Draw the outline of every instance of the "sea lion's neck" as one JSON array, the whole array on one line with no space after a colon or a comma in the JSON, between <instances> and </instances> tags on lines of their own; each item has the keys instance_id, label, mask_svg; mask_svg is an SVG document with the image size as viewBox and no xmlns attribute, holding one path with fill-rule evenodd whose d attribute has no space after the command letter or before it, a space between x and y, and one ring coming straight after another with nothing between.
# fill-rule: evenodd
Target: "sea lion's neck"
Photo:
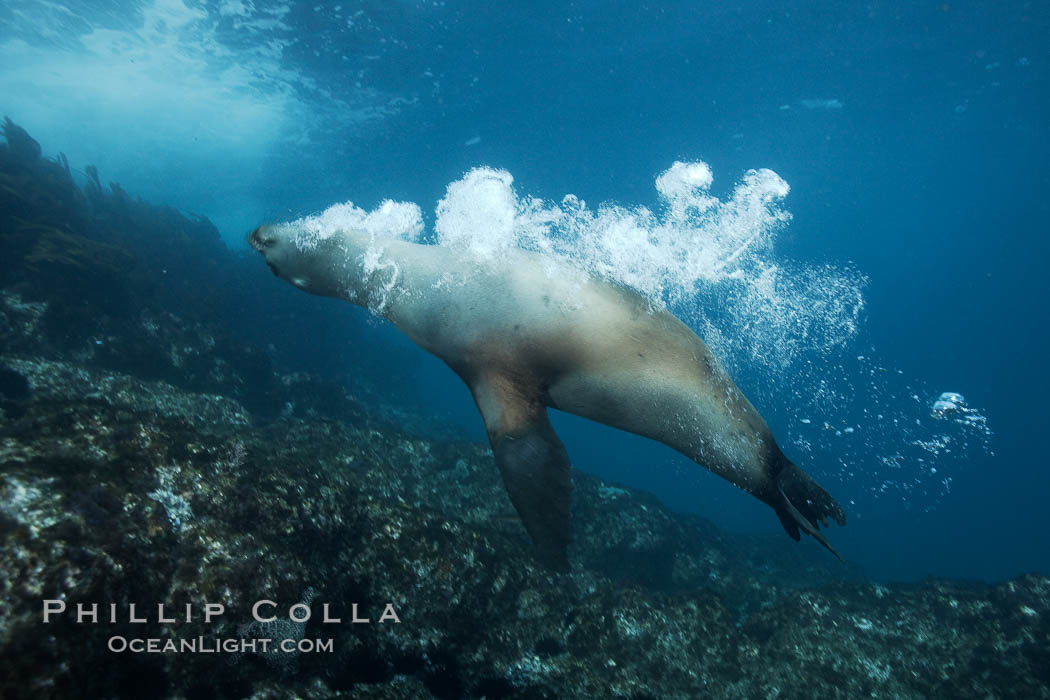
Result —
<instances>
[{"instance_id":1,"label":"sea lion's neck","mask_svg":"<svg viewBox=\"0 0 1050 700\"><path fill-rule=\"evenodd\" d=\"M433 265L427 254L433 255L432 246L423 246L394 238L377 238L364 231L342 231L319 243L313 252L321 264L318 279L311 282L311 292L346 300L396 323L401 315L408 279L413 281Z\"/></svg>"}]
</instances>

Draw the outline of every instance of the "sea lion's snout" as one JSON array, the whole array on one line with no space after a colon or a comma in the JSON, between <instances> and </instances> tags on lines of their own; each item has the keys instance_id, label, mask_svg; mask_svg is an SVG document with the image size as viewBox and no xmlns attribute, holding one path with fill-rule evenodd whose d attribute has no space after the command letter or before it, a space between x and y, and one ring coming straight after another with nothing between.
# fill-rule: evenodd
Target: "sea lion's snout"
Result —
<instances>
[{"instance_id":1,"label":"sea lion's snout","mask_svg":"<svg viewBox=\"0 0 1050 700\"><path fill-rule=\"evenodd\" d=\"M249 236L248 241L250 246L258 252L264 252L267 248L271 247L275 244L277 239L275 235L264 226L260 226L253 231Z\"/></svg>"},{"instance_id":2,"label":"sea lion's snout","mask_svg":"<svg viewBox=\"0 0 1050 700\"><path fill-rule=\"evenodd\" d=\"M250 233L248 240L249 246L263 255L264 260L271 271L275 276L280 276L277 266L277 249L278 237L271 226L260 226Z\"/></svg>"}]
</instances>

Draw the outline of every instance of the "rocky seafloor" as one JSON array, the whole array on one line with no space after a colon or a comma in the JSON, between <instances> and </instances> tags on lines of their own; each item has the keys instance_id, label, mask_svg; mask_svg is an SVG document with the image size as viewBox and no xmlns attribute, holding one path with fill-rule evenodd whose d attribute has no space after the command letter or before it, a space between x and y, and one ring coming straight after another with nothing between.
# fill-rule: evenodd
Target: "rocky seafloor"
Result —
<instances>
[{"instance_id":1,"label":"rocky seafloor","mask_svg":"<svg viewBox=\"0 0 1050 700\"><path fill-rule=\"evenodd\" d=\"M904 585L873 583L815 546L796 546L784 537L726 534L699 517L672 513L646 493L574 474L572 573L554 574L537 563L486 446L422 437L410 421L377 409L366 382L324 379L324 366L290 366L295 332L263 345L250 323L264 313L311 323L309 315L254 284L242 259L224 249L208 222L132 200L117 185L104 193L95 172L84 187L76 186L64 160L45 160L29 135L8 121L0 166L0 340L0 697L209 698L617 698L1050 697L1050 578L1032 575L996 585L943 581ZM219 639L330 640L331 650L284 653L140 653L109 650L112 638L159 640L157 644ZM275 601L276 621L252 622L252 604ZM99 603L99 622L76 622L76 603ZM287 620L288 608L306 602L314 613L304 624ZM43 623L44 600L62 601L68 610ZM237 313L195 309L216 294ZM226 612L206 624L205 605L219 603ZM236 292L215 282L215 276L240 281ZM324 604L342 623L323 623ZM176 622L158 622L158 602ZM399 621L379 621L389 603ZM146 622L128 621L132 603Z\"/></svg>"}]
</instances>

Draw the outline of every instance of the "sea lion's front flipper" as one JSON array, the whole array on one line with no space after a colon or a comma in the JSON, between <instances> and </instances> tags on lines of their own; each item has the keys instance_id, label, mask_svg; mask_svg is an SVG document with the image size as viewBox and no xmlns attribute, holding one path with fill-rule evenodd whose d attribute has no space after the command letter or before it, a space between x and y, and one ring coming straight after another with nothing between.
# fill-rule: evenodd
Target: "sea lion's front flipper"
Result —
<instances>
[{"instance_id":1,"label":"sea lion's front flipper","mask_svg":"<svg viewBox=\"0 0 1050 700\"><path fill-rule=\"evenodd\" d=\"M569 571L567 548L570 540L569 513L571 491L570 464L566 450L550 424L545 408L532 393L498 377L490 377L471 385L474 396L484 419L494 454L510 499L545 564L559 571Z\"/></svg>"}]
</instances>

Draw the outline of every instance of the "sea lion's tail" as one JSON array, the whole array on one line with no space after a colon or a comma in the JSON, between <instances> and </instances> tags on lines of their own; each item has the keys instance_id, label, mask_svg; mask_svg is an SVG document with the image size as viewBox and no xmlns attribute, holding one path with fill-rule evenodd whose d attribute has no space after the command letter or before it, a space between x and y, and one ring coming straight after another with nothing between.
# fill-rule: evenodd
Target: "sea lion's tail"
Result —
<instances>
[{"instance_id":1,"label":"sea lion's tail","mask_svg":"<svg viewBox=\"0 0 1050 700\"><path fill-rule=\"evenodd\" d=\"M819 530L820 524L827 528L829 517L841 526L846 525L845 513L839 503L811 477L796 466L788 463L776 477L778 494L774 498L773 507L787 533L798 542L800 538L800 530L813 537L838 558L843 559L831 546Z\"/></svg>"}]
</instances>

